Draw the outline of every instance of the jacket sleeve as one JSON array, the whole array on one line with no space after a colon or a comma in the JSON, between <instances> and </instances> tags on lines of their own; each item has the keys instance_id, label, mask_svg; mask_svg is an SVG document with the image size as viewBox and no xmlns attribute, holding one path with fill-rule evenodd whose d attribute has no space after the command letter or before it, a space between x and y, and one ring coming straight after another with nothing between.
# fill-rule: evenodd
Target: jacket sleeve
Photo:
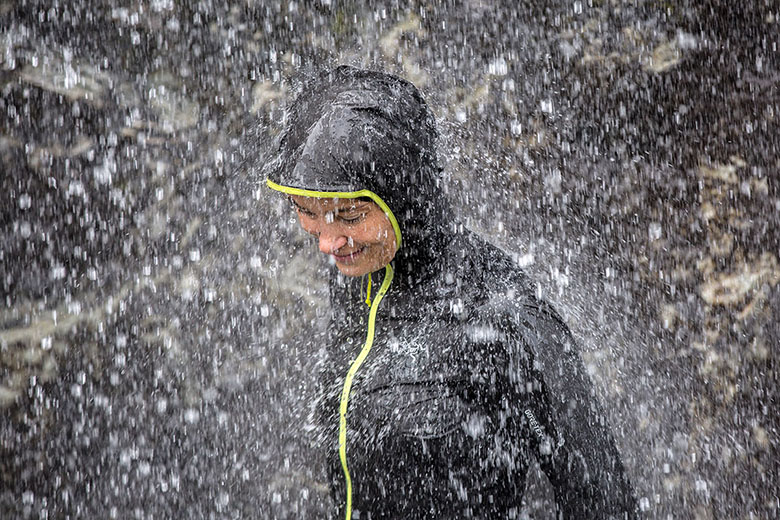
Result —
<instances>
[{"instance_id":1,"label":"jacket sleeve","mask_svg":"<svg viewBox=\"0 0 780 520\"><path fill-rule=\"evenodd\" d=\"M541 466L553 486L559 516L566 518L635 518L637 514L635 498L613 439L569 330L555 312L547 304L535 302L519 309L512 321L518 328L514 331L521 344L515 355L525 367L531 359L533 379L543 397L517 401L525 403L522 410L516 410ZM515 390L522 393L529 389L515 386Z\"/></svg>"}]
</instances>

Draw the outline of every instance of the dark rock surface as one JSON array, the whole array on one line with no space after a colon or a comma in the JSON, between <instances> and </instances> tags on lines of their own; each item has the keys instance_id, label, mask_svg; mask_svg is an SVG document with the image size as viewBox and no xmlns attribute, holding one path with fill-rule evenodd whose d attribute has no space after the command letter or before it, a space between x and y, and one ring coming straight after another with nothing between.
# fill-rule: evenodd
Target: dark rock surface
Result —
<instances>
[{"instance_id":1,"label":"dark rock surface","mask_svg":"<svg viewBox=\"0 0 780 520\"><path fill-rule=\"evenodd\" d=\"M643 511L652 518L771 518L778 510L777 354L780 337L778 146L780 10L776 2L661 1L421 2L402 8L383 3L295 2L180 3L169 0L59 3L0 1L0 516L8 518L117 517L316 517L331 507L310 439L311 366L318 327L326 313L325 269L286 208L241 161L252 153L263 154L300 75L339 63L384 67L418 84L438 116L453 202L468 224L515 254L570 323L607 410ZM530 485L524 515L549 517L549 495L542 477ZM247 137L241 130L259 117L267 131Z\"/></svg>"}]
</instances>

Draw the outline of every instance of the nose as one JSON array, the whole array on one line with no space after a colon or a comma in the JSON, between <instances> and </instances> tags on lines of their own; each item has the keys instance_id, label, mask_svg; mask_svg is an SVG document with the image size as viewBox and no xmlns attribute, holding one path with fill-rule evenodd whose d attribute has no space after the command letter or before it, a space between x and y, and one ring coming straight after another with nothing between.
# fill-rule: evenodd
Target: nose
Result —
<instances>
[{"instance_id":1,"label":"nose","mask_svg":"<svg viewBox=\"0 0 780 520\"><path fill-rule=\"evenodd\" d=\"M322 253L329 254L333 254L348 243L348 238L342 234L335 233L323 228L319 234L319 248Z\"/></svg>"}]
</instances>

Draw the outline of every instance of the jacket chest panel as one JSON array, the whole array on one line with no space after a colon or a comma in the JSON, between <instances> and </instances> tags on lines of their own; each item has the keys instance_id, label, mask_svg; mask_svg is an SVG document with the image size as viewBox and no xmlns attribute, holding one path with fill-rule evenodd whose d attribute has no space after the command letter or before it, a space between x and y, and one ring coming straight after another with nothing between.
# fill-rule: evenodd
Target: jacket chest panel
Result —
<instances>
[{"instance_id":1,"label":"jacket chest panel","mask_svg":"<svg viewBox=\"0 0 780 520\"><path fill-rule=\"evenodd\" d=\"M452 363L453 347L461 341L461 331L454 329L442 320L432 319L410 320L406 319L377 320L376 333L372 349L362 369L362 384L369 388L389 384L419 381L442 381L457 377L458 366Z\"/></svg>"},{"instance_id":2,"label":"jacket chest panel","mask_svg":"<svg viewBox=\"0 0 780 520\"><path fill-rule=\"evenodd\" d=\"M463 372L463 365L454 364L450 356L452 345L461 340L460 333L441 320L378 319L375 340L371 351L355 378L350 399L350 423L355 432L367 439L377 440L399 435L420 438L433 438L461 433L462 425L469 421L471 404L463 399L463 385L469 383Z\"/></svg>"}]
</instances>

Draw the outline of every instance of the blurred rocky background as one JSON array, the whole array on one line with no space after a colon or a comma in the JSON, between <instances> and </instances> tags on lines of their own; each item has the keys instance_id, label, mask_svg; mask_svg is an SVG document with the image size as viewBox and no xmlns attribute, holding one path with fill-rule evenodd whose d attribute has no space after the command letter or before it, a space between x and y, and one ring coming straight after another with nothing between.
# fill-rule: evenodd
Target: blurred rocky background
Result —
<instances>
[{"instance_id":1,"label":"blurred rocky background","mask_svg":"<svg viewBox=\"0 0 780 520\"><path fill-rule=\"evenodd\" d=\"M384 68L416 83L438 116L450 198L466 224L511 252L563 314L576 336L615 434L643 512L648 518L773 518L778 514L778 345L780 341L779 61L780 7L776 1L549 0L434 2L351 2L117 0L113 2L1 0L0 13L0 515L4 518L317 518L331 509L309 418L316 333L327 315L326 268L282 201L267 191L248 157L262 164L287 102L303 77L340 63ZM551 494L539 472L530 483L522 518L551 518Z\"/></svg>"}]
</instances>

